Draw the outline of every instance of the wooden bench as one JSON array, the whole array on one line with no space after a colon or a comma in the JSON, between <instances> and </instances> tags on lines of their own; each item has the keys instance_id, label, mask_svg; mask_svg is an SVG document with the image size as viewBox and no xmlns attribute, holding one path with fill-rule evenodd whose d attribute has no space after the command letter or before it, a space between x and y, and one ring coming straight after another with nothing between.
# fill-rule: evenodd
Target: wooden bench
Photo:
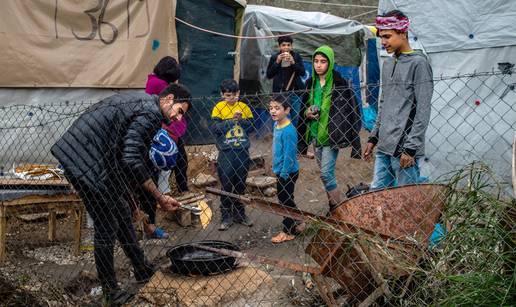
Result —
<instances>
[{"instance_id":1,"label":"wooden bench","mask_svg":"<svg viewBox=\"0 0 516 307\"><path fill-rule=\"evenodd\" d=\"M73 232L74 240L73 251L74 255L78 255L80 251L81 233L81 228L84 211L84 207L80 198L71 189L67 181L61 180L36 180L0 179L0 193L4 194L0 201L0 263L6 261L6 241L8 222L8 217L15 217L24 214L48 213L48 239L53 242L56 237L57 212L71 211L74 219L74 228Z\"/></svg>"}]
</instances>

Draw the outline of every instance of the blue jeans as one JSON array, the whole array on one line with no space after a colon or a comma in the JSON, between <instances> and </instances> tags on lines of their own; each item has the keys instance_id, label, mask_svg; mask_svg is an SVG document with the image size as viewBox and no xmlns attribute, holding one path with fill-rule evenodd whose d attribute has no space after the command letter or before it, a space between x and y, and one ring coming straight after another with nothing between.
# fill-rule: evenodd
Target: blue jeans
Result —
<instances>
[{"instance_id":1,"label":"blue jeans","mask_svg":"<svg viewBox=\"0 0 516 307\"><path fill-rule=\"evenodd\" d=\"M337 182L335 176L335 170L336 162L338 155L339 151L338 149L334 149L329 146L322 147L315 147L315 157L321 173L320 176L325 188L326 192L329 192L337 188Z\"/></svg>"},{"instance_id":2,"label":"blue jeans","mask_svg":"<svg viewBox=\"0 0 516 307\"><path fill-rule=\"evenodd\" d=\"M420 174L419 164L417 158L415 165L408 168L400 168L400 158L377 152L375 161L373 182L370 189L372 190L381 189L389 187L399 186L418 183Z\"/></svg>"},{"instance_id":3,"label":"blue jeans","mask_svg":"<svg viewBox=\"0 0 516 307\"><path fill-rule=\"evenodd\" d=\"M219 151L217 163L217 171L223 191L241 195L244 194L246 187L246 181L250 165L250 160L248 150L238 150L228 149L230 150ZM220 205L222 221L228 223L241 221L246 218L245 206L240 202L230 197L222 196L220 198L221 203Z\"/></svg>"}]
</instances>

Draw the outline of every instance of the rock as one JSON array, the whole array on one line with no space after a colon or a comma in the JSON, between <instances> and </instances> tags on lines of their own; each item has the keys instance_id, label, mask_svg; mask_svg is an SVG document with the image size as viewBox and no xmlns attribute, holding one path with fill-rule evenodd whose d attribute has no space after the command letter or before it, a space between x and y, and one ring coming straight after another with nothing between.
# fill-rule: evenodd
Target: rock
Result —
<instances>
[{"instance_id":1,"label":"rock","mask_svg":"<svg viewBox=\"0 0 516 307\"><path fill-rule=\"evenodd\" d=\"M274 186L276 183L276 179L275 177L265 176L257 176L253 177L248 177L246 181L246 183L248 186L257 188L262 189Z\"/></svg>"},{"instance_id":2,"label":"rock","mask_svg":"<svg viewBox=\"0 0 516 307\"><path fill-rule=\"evenodd\" d=\"M216 184L217 181L216 178L211 175L201 173L198 175L193 179L192 178L192 183L197 187L203 187L212 185Z\"/></svg>"},{"instance_id":3,"label":"rock","mask_svg":"<svg viewBox=\"0 0 516 307\"><path fill-rule=\"evenodd\" d=\"M270 197L271 197L277 194L277 189L272 187L268 187L270 188L265 189L263 193L264 193L265 196Z\"/></svg>"}]
</instances>

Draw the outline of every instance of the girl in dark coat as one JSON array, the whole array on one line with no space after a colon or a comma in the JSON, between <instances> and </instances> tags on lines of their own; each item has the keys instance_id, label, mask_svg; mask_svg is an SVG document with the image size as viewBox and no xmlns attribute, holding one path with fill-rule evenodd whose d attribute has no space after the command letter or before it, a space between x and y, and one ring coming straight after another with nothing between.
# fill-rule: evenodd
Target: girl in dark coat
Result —
<instances>
[{"instance_id":1,"label":"girl in dark coat","mask_svg":"<svg viewBox=\"0 0 516 307\"><path fill-rule=\"evenodd\" d=\"M301 113L305 120L300 122L298 129L300 136L300 149L302 153L308 144L314 144L316 159L321 171L321 179L324 184L331 210L340 203L342 198L335 176L335 167L339 149L352 146L352 158L360 159L361 153L359 132L361 128L361 122L360 109L355 99L353 90L346 80L342 78L338 72L334 70L334 51L328 46L321 46L313 53L313 60L312 77L307 80L307 91L304 98L304 104Z\"/></svg>"}]
</instances>

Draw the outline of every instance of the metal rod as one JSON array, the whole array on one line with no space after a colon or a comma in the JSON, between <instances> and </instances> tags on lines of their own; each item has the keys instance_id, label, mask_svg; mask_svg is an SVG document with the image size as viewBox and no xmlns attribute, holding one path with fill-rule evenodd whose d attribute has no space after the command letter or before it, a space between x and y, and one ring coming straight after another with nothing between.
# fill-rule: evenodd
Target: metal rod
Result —
<instances>
[{"instance_id":1,"label":"metal rod","mask_svg":"<svg viewBox=\"0 0 516 307\"><path fill-rule=\"evenodd\" d=\"M203 245L199 244L192 244L194 247L205 250L217 253L222 255L229 256L237 258L243 258L255 263L274 265L272 266L288 269L299 272L305 272L310 273L316 275L321 273L320 268L281 260L269 258L262 256L255 255L232 250L220 248L216 248Z\"/></svg>"},{"instance_id":2,"label":"metal rod","mask_svg":"<svg viewBox=\"0 0 516 307\"><path fill-rule=\"evenodd\" d=\"M318 215L295 208L285 207L278 203L258 197L249 197L227 192L217 189L208 186L205 190L209 193L221 196L225 196L233 198L243 203L257 207L267 212L307 222L318 220L328 224L341 227L345 226L352 231L358 230L358 227L352 224L348 223L329 217ZM362 229L362 231L367 232L367 231Z\"/></svg>"}]
</instances>

